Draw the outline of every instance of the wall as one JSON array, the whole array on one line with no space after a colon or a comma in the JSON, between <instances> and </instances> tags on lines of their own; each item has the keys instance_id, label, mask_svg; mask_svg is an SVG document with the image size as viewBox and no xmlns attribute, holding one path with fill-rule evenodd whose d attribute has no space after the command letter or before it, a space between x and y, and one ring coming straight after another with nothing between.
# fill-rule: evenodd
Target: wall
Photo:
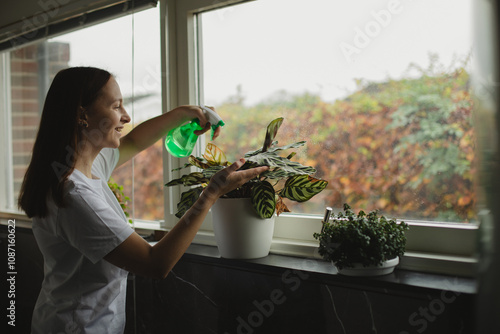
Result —
<instances>
[{"instance_id":1,"label":"wall","mask_svg":"<svg viewBox=\"0 0 500 334\"><path fill-rule=\"evenodd\" d=\"M11 96L13 161L14 189L16 197L30 159L33 146L36 136L42 108L47 90L54 76L59 70L67 67L70 57L69 44L63 43L45 42L24 47L10 52L11 74Z\"/></svg>"},{"instance_id":2,"label":"wall","mask_svg":"<svg viewBox=\"0 0 500 334\"><path fill-rule=\"evenodd\" d=\"M349 333L358 334L377 333L390 334L427 333L472 333L474 325L474 294L456 290L457 278L440 276L449 287L442 289L432 287L432 281L438 277L402 271L379 279L346 277L326 273L257 264L250 262L229 260L186 254L165 280L160 281L139 277L135 278L136 317L137 333L166 333L187 334L222 333L226 334L241 333L298 333ZM422 282L429 279L429 287L416 287L406 283L409 274ZM280 257L271 257L276 264L280 262Z\"/></svg>"},{"instance_id":3,"label":"wall","mask_svg":"<svg viewBox=\"0 0 500 334\"><path fill-rule=\"evenodd\" d=\"M474 325L474 283L471 279L414 273L401 270L393 274L376 279L343 277L329 273L330 264L319 261L316 266L327 268L323 273L316 269L313 261L276 256L266 258L272 265L253 262L219 259L214 253L210 256L186 254L165 280L159 280L130 276L127 295L127 319L126 334L139 333L148 334L165 333L188 334L221 333L225 334L242 333L352 333L356 334L375 333L391 334L422 333L472 333ZM16 232L16 261L17 265L16 288L16 333L29 333L32 312L43 277L43 260L30 229L17 227ZM0 224L0 250L6 255L7 227ZM2 280L1 290L6 292L5 280Z\"/></svg>"}]
</instances>

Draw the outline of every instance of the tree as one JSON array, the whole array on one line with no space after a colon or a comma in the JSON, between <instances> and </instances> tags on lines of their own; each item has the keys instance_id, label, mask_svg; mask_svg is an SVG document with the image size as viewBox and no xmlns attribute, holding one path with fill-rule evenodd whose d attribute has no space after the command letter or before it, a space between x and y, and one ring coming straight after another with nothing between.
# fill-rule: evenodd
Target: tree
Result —
<instances>
[{"instance_id":1,"label":"tree","mask_svg":"<svg viewBox=\"0 0 500 334\"><path fill-rule=\"evenodd\" d=\"M281 145L307 139L307 146L293 159L317 169L317 176L330 182L328 188L305 205L294 204L289 207L295 212L321 213L325 205L341 208L347 203L356 210L381 209L384 214L396 217L451 221L468 221L475 218L474 170L474 134L472 120L473 103L469 93L469 76L463 65L451 71L442 69L433 58L428 68L410 67L417 75L397 80L390 79L383 82L358 81L358 90L348 96L330 103L322 101L320 97L309 93L294 95L282 92L267 100L252 106L245 106L241 90L216 109L227 124L216 142L231 162L261 145L265 127L270 120L282 116L286 119L277 138ZM163 145L158 142L150 152L139 155L134 168L135 206L136 216L153 219L163 215L163 189L161 155ZM125 183L131 183L129 170L121 179Z\"/></svg>"},{"instance_id":2,"label":"tree","mask_svg":"<svg viewBox=\"0 0 500 334\"><path fill-rule=\"evenodd\" d=\"M283 144L299 140L307 140L307 149L303 155L296 158L302 163L315 166L318 170L318 176L330 182L324 197L309 211L317 213L319 208L325 205L340 207L345 203L367 210L382 209L386 214L409 218L461 221L467 221L474 218L475 195L473 187L474 163L474 134L471 120L472 102L469 92L469 76L463 67L449 72L437 72L441 67L432 64L426 69L412 67L420 72L417 77L386 81L381 83L358 81L358 90L345 98L328 104L313 94L289 95L283 92L271 99L250 107L235 103L225 103L217 109L227 123L223 136L232 140L217 143L227 154L235 157L254 147L263 135L257 131L263 127L254 126L274 117L285 116L285 122L277 139ZM294 213L302 210L293 207Z\"/></svg>"}]
</instances>

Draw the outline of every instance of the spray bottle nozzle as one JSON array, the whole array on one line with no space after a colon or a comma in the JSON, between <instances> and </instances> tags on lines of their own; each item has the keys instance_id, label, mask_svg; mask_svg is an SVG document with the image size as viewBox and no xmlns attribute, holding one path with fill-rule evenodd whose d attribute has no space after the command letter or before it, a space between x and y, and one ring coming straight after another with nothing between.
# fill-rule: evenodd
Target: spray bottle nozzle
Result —
<instances>
[{"instance_id":1,"label":"spray bottle nozzle","mask_svg":"<svg viewBox=\"0 0 500 334\"><path fill-rule=\"evenodd\" d=\"M211 125L211 138L212 140L216 129L221 126L224 126L225 124L222 119L216 112L211 109L206 107L206 106L201 105L200 107L204 112L208 119Z\"/></svg>"}]
</instances>

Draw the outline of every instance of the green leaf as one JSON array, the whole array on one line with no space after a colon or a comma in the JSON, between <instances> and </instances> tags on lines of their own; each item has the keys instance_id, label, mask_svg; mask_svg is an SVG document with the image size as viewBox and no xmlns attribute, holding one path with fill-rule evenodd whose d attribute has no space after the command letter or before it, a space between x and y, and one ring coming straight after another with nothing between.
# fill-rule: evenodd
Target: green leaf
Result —
<instances>
[{"instance_id":1,"label":"green leaf","mask_svg":"<svg viewBox=\"0 0 500 334\"><path fill-rule=\"evenodd\" d=\"M285 158L280 156L273 152L263 152L251 157L247 157L247 162L262 166L270 166L271 169L261 174L262 177L267 177L275 179L285 178L290 176L299 175L308 175L313 174L317 171L315 168L303 165L297 162L291 161Z\"/></svg>"},{"instance_id":2,"label":"green leaf","mask_svg":"<svg viewBox=\"0 0 500 334\"><path fill-rule=\"evenodd\" d=\"M202 172L205 177L209 179L214 175L221 170L225 168L224 166L212 166L205 169Z\"/></svg>"},{"instance_id":3,"label":"green leaf","mask_svg":"<svg viewBox=\"0 0 500 334\"><path fill-rule=\"evenodd\" d=\"M253 206L255 210L260 217L265 219L273 216L275 209L276 205L276 201L275 192L273 187L270 183L266 181L262 181L257 183L253 188L251 197Z\"/></svg>"},{"instance_id":4,"label":"green leaf","mask_svg":"<svg viewBox=\"0 0 500 334\"><path fill-rule=\"evenodd\" d=\"M259 149L245 153L244 157L246 158L249 157L256 155L262 152L262 148L259 148ZM271 145L271 147L278 144L278 141L274 141Z\"/></svg>"},{"instance_id":5,"label":"green leaf","mask_svg":"<svg viewBox=\"0 0 500 334\"><path fill-rule=\"evenodd\" d=\"M201 187L193 188L181 194L181 199L177 205L177 209L178 209L177 213L174 215L178 218L181 218L189 208L191 208L194 203L196 202L203 190L202 186Z\"/></svg>"},{"instance_id":6,"label":"green leaf","mask_svg":"<svg viewBox=\"0 0 500 334\"><path fill-rule=\"evenodd\" d=\"M196 158L195 156L191 155L188 157L189 164L186 165L192 165L197 167L201 169L205 169L209 167L209 165L204 162L202 158Z\"/></svg>"},{"instance_id":7,"label":"green leaf","mask_svg":"<svg viewBox=\"0 0 500 334\"><path fill-rule=\"evenodd\" d=\"M306 144L306 141L301 141L283 146L279 147L273 147L279 142L275 141L274 141L272 145L266 152L273 152L294 148L298 148ZM262 149L258 149L258 150L248 152L245 154L245 158L249 157L262 153ZM296 154L292 153L292 156Z\"/></svg>"},{"instance_id":8,"label":"green leaf","mask_svg":"<svg viewBox=\"0 0 500 334\"><path fill-rule=\"evenodd\" d=\"M294 148L298 148L305 145L306 143L306 141L301 141L279 147L270 147L272 148L268 149L268 152L274 152L278 151L283 150Z\"/></svg>"},{"instance_id":9,"label":"green leaf","mask_svg":"<svg viewBox=\"0 0 500 334\"><path fill-rule=\"evenodd\" d=\"M262 152L266 152L271 146L275 137L276 137L278 131L284 119L285 118L281 117L270 122L267 128L266 136L265 139L264 144L262 148Z\"/></svg>"},{"instance_id":10,"label":"green leaf","mask_svg":"<svg viewBox=\"0 0 500 334\"><path fill-rule=\"evenodd\" d=\"M172 172L181 170L188 167L191 167L192 165L191 163L187 163L182 166L177 168L175 168L171 170Z\"/></svg>"},{"instance_id":11,"label":"green leaf","mask_svg":"<svg viewBox=\"0 0 500 334\"><path fill-rule=\"evenodd\" d=\"M209 177L208 179L202 172L194 172L187 175L183 175L181 178L175 179L164 185L166 186L170 186L181 185L188 186L197 185L210 182L209 181Z\"/></svg>"},{"instance_id":12,"label":"green leaf","mask_svg":"<svg viewBox=\"0 0 500 334\"><path fill-rule=\"evenodd\" d=\"M280 195L289 199L299 202L304 202L310 199L324 189L325 189L329 182L314 178L308 175L298 175L289 178L286 182L284 187L280 193Z\"/></svg>"}]
</instances>

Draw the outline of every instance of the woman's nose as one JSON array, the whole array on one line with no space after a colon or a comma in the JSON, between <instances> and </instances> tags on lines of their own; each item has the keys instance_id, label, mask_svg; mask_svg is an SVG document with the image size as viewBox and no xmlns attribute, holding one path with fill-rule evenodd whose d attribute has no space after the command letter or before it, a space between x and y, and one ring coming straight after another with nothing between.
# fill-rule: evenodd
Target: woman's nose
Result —
<instances>
[{"instance_id":1,"label":"woman's nose","mask_svg":"<svg viewBox=\"0 0 500 334\"><path fill-rule=\"evenodd\" d=\"M131 120L130 116L129 115L125 109L124 107L123 110L123 114L122 112L121 122L125 124L130 122Z\"/></svg>"}]
</instances>

